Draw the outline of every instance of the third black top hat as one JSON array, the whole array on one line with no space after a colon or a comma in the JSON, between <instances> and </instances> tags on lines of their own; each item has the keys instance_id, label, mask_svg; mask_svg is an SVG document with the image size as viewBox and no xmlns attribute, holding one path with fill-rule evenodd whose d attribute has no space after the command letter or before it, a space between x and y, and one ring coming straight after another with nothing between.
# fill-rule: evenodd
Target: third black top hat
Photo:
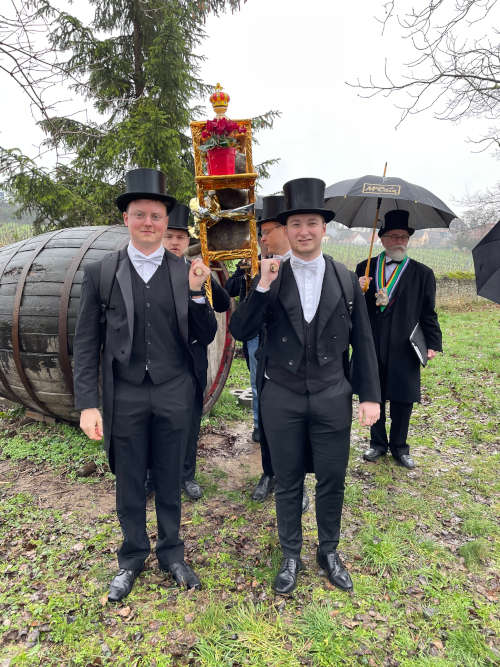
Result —
<instances>
[{"instance_id":1,"label":"third black top hat","mask_svg":"<svg viewBox=\"0 0 500 667\"><path fill-rule=\"evenodd\" d=\"M325 222L331 221L334 217L334 212L324 208L324 199L325 183L323 180L315 178L300 178L289 181L283 185L283 189L285 200L285 210L278 215L278 219L281 224L286 224L288 217L295 214L312 213L320 215L324 218Z\"/></svg>"},{"instance_id":2,"label":"third black top hat","mask_svg":"<svg viewBox=\"0 0 500 667\"><path fill-rule=\"evenodd\" d=\"M285 208L285 197L282 195L273 195L264 197L262 201L263 205L261 216L258 221L258 225L268 222L278 221L278 216Z\"/></svg>"},{"instance_id":3,"label":"third black top hat","mask_svg":"<svg viewBox=\"0 0 500 667\"><path fill-rule=\"evenodd\" d=\"M176 229L185 230L189 235L188 222L190 213L190 209L185 205L177 202L173 209L169 212L168 221L168 225L167 229Z\"/></svg>"},{"instance_id":4,"label":"third black top hat","mask_svg":"<svg viewBox=\"0 0 500 667\"><path fill-rule=\"evenodd\" d=\"M166 204L167 212L171 211L177 200L165 192L165 178L164 173L156 169L144 168L140 168L129 171L125 176L126 184L126 192L117 197L116 203L120 211L124 212L131 201L142 199L148 199L160 201Z\"/></svg>"}]
</instances>

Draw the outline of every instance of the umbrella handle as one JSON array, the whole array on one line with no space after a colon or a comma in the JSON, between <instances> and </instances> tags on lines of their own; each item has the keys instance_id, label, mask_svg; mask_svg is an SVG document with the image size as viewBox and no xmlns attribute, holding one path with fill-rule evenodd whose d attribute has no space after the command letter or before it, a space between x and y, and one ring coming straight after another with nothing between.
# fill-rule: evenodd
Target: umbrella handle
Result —
<instances>
[{"instance_id":1,"label":"umbrella handle","mask_svg":"<svg viewBox=\"0 0 500 667\"><path fill-rule=\"evenodd\" d=\"M377 227L382 198L381 200L380 196L377 200L377 206L373 224L372 234L365 273L365 277L366 279L365 284L362 288L362 292L365 294L369 287L369 280L370 264L371 260L374 241L375 234ZM384 171L384 177L385 175L385 169Z\"/></svg>"}]
</instances>

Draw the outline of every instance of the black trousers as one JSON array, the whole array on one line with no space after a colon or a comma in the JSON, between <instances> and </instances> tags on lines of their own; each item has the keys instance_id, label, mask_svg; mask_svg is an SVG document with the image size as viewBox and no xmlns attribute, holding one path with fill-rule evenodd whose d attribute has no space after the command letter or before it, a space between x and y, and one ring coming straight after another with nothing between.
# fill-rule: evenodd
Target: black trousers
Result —
<instances>
[{"instance_id":1,"label":"black trousers","mask_svg":"<svg viewBox=\"0 0 500 667\"><path fill-rule=\"evenodd\" d=\"M266 437L263 431L263 428L260 428L260 444L261 454L262 470L264 474L270 477L274 477L274 471L272 465L271 455L269 445Z\"/></svg>"},{"instance_id":2,"label":"black trousers","mask_svg":"<svg viewBox=\"0 0 500 667\"><path fill-rule=\"evenodd\" d=\"M387 436L386 425L386 411L385 401L381 403L380 418L370 429L371 440L370 447L386 452L389 447L393 455L397 458L402 455L409 454L409 447L407 443L407 438L410 419L413 407L413 403L403 403L390 401L390 413L391 423L389 437Z\"/></svg>"},{"instance_id":3,"label":"black trousers","mask_svg":"<svg viewBox=\"0 0 500 667\"><path fill-rule=\"evenodd\" d=\"M352 392L338 394L334 386L314 394L298 394L267 379L262 390L261 403L261 415L270 450L276 481L276 507L279 538L284 557L298 558L302 547L302 499L308 441L311 447L316 480L316 516L320 551L325 554L336 549L339 542L345 478L349 455L351 421L352 417Z\"/></svg>"},{"instance_id":4,"label":"black trousers","mask_svg":"<svg viewBox=\"0 0 500 667\"><path fill-rule=\"evenodd\" d=\"M161 568L167 569L171 563L183 559L184 546L179 537L181 506L180 500L182 471L194 397L194 378L187 372L164 384L154 385L147 374L141 385L136 386L116 377L114 387L114 407L111 440L115 460L117 512L123 535L123 542L118 552L118 561L121 568L140 569L150 552L150 545L146 529L146 503L145 480L148 463L151 467L156 491L155 499L158 530L156 553Z\"/></svg>"},{"instance_id":5,"label":"black trousers","mask_svg":"<svg viewBox=\"0 0 500 667\"><path fill-rule=\"evenodd\" d=\"M191 426L190 427L183 470L182 481L189 481L194 479L196 470L196 464L198 441L203 408L203 394L198 388L195 393L195 396L192 408Z\"/></svg>"}]
</instances>

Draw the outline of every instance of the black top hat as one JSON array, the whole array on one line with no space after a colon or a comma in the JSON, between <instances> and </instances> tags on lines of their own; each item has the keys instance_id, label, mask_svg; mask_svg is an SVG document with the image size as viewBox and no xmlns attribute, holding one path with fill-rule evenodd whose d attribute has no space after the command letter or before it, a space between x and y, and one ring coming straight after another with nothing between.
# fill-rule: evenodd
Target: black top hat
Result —
<instances>
[{"instance_id":1,"label":"black top hat","mask_svg":"<svg viewBox=\"0 0 500 667\"><path fill-rule=\"evenodd\" d=\"M190 211L189 207L181 203L177 202L174 207L169 213L168 220L168 230L172 229L185 230L189 235L188 222Z\"/></svg>"},{"instance_id":2,"label":"black top hat","mask_svg":"<svg viewBox=\"0 0 500 667\"><path fill-rule=\"evenodd\" d=\"M258 222L259 226L267 222L278 221L278 214L282 212L285 208L285 197L282 195L273 195L264 197L262 201L263 206Z\"/></svg>"},{"instance_id":3,"label":"black top hat","mask_svg":"<svg viewBox=\"0 0 500 667\"><path fill-rule=\"evenodd\" d=\"M389 211L385 214L383 225L378 232L378 236L381 237L386 233L393 230L406 230L410 236L414 233L415 229L408 227L409 211L396 209Z\"/></svg>"},{"instance_id":4,"label":"black top hat","mask_svg":"<svg viewBox=\"0 0 500 667\"><path fill-rule=\"evenodd\" d=\"M116 198L116 203L120 211L124 212L131 201L142 199L147 199L160 201L166 204L167 212L170 212L175 205L176 201L174 197L167 195L165 191L165 176L161 171L148 168L141 168L128 171L125 177L126 181L126 192Z\"/></svg>"},{"instance_id":5,"label":"black top hat","mask_svg":"<svg viewBox=\"0 0 500 667\"><path fill-rule=\"evenodd\" d=\"M276 219L282 224L286 224L287 218L293 214L312 213L320 215L324 218L325 222L331 221L335 215L333 211L324 208L324 199L325 183L323 180L314 178L301 178L292 180L284 184L283 188L285 199L285 204L286 210L280 212Z\"/></svg>"}]
</instances>

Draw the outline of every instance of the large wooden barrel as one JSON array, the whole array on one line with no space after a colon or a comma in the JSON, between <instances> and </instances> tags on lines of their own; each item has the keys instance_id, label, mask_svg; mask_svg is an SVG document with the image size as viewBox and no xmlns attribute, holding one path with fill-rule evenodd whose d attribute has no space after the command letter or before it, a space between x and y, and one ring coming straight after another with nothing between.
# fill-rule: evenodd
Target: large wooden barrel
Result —
<instances>
[{"instance_id":1,"label":"large wooden barrel","mask_svg":"<svg viewBox=\"0 0 500 667\"><path fill-rule=\"evenodd\" d=\"M54 231L20 242L0 248L0 396L21 404L36 412L70 422L78 422L79 416L73 405L73 380L72 357L74 331L78 312L84 265L102 258L108 252L123 247L128 241L128 230L122 226L78 227ZM204 411L209 411L221 393L229 372L234 352L234 342L228 331L229 313L218 314L219 327L216 338L209 348L209 369ZM219 266L212 276L223 284L228 276L224 266Z\"/></svg>"}]
</instances>

